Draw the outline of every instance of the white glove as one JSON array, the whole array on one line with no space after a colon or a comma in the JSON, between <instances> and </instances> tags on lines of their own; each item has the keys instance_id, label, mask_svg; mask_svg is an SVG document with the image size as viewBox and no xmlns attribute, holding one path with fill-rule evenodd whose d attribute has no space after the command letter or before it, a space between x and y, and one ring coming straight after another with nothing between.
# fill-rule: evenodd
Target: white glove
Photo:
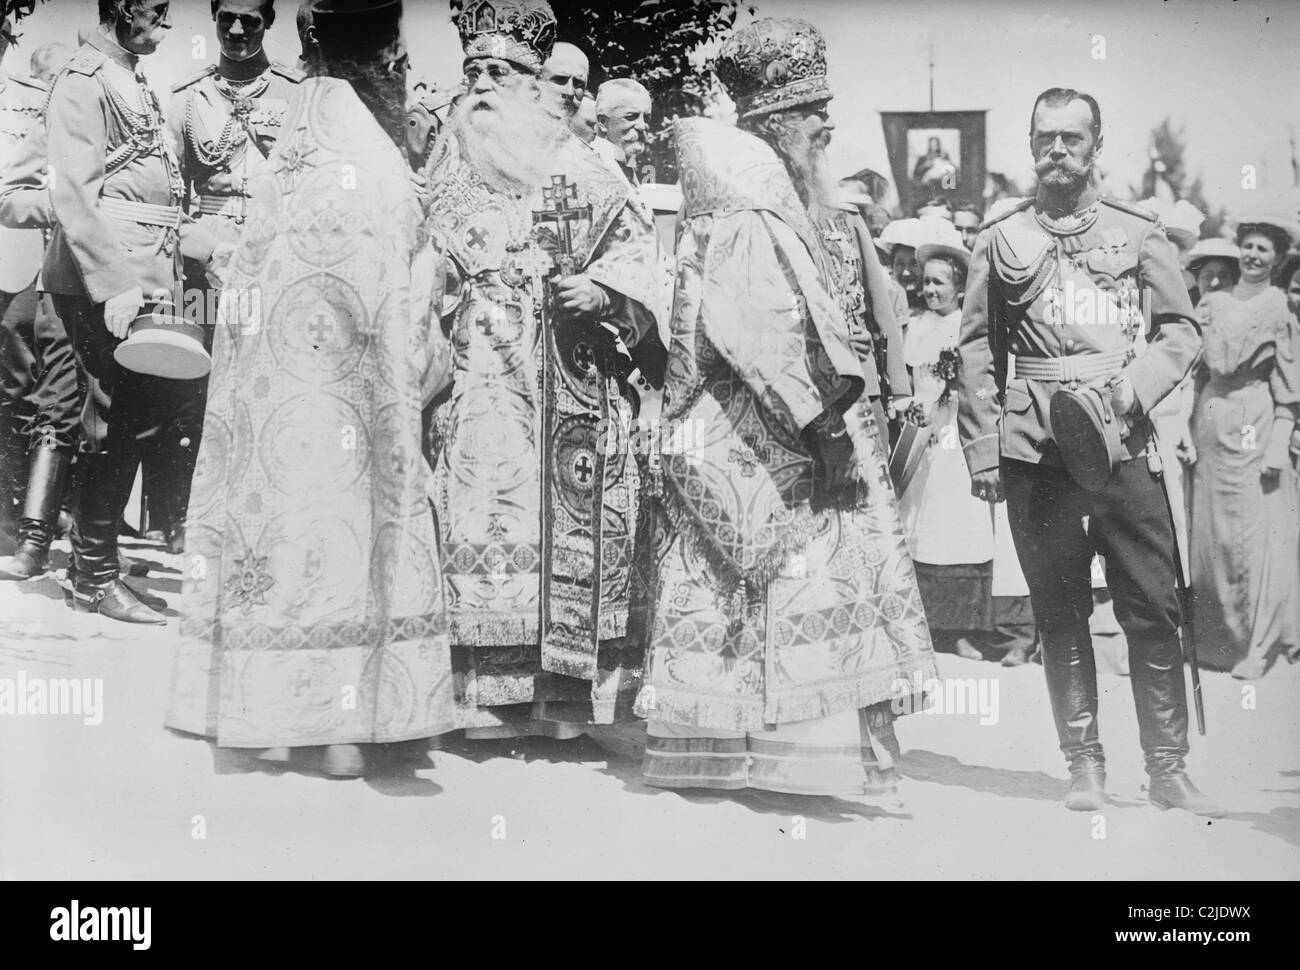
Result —
<instances>
[{"instance_id":1,"label":"white glove","mask_svg":"<svg viewBox=\"0 0 1300 970\"><path fill-rule=\"evenodd\" d=\"M144 303L144 295L141 287L137 286L109 299L104 305L104 316L105 326L113 336L119 339L125 339L131 324L138 314Z\"/></svg>"},{"instance_id":2,"label":"white glove","mask_svg":"<svg viewBox=\"0 0 1300 970\"><path fill-rule=\"evenodd\" d=\"M218 289L223 287L230 272L230 265L236 250L236 243L221 242L217 243L205 268L205 276L210 285Z\"/></svg>"}]
</instances>

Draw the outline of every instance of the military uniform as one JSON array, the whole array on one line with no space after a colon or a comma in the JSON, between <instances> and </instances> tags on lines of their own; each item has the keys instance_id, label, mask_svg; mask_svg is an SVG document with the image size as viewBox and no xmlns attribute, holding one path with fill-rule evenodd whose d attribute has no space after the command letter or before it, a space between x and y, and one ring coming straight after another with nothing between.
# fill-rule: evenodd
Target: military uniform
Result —
<instances>
[{"instance_id":1,"label":"military uniform","mask_svg":"<svg viewBox=\"0 0 1300 970\"><path fill-rule=\"evenodd\" d=\"M76 403L75 367L64 330L54 314L50 300L39 297L36 284L45 242L40 226L15 225L6 220L0 223L0 534L1 554L12 553L28 479L28 450L51 434L75 430L75 417L70 428L63 428L65 412ZM31 78L0 75L0 178L7 182L27 152L29 132L43 135L40 118L49 91L43 83Z\"/></svg>"},{"instance_id":2,"label":"military uniform","mask_svg":"<svg viewBox=\"0 0 1300 970\"><path fill-rule=\"evenodd\" d=\"M221 241L236 242L247 214L247 188L273 149L294 91L304 76L299 70L270 62L264 71L247 81L235 81L221 76L216 65L209 65L193 77L174 86L167 113L168 133L181 167L187 211L208 231Z\"/></svg>"},{"instance_id":3,"label":"military uniform","mask_svg":"<svg viewBox=\"0 0 1300 970\"><path fill-rule=\"evenodd\" d=\"M45 550L58 514L71 453L77 441L80 404L75 360L69 338L48 294L40 292L38 274L53 216L46 184L46 143L43 114L49 88L33 79L0 79L0 137L4 168L0 169L0 323L0 486L0 529L7 529L16 517L20 541L33 540Z\"/></svg>"},{"instance_id":4,"label":"military uniform","mask_svg":"<svg viewBox=\"0 0 1300 970\"><path fill-rule=\"evenodd\" d=\"M237 243L248 212L247 190L273 148L294 90L304 76L300 71L270 62L260 74L244 82L222 77L216 65L209 65L192 77L174 86L166 117L170 143L179 162L183 186L183 206L198 226L218 242ZM155 451L145 459L145 491L150 527L162 527L177 549L180 529L186 516L206 405L208 377L170 383L172 406ZM184 261L185 295L182 310L204 324L206 346L211 349L217 299L198 261Z\"/></svg>"},{"instance_id":5,"label":"military uniform","mask_svg":"<svg viewBox=\"0 0 1300 970\"><path fill-rule=\"evenodd\" d=\"M1044 663L1061 747L1076 777L1105 767L1097 723L1097 687L1088 621L1092 606L1089 567L1095 550L1104 556L1117 616L1128 637L1132 686L1148 773L1156 780L1181 774L1187 746L1187 711L1178 634L1179 621L1172 528L1161 485L1144 460L1151 436L1146 416L1185 376L1199 351L1200 337L1174 249L1154 215L1127 204L1100 197L1065 218L1051 219L1031 199L984 227L975 246L963 314L959 390L959 428L971 474L1001 468L1014 540L1041 630ZM1138 402L1120 467L1102 492L1086 492L1067 474L1049 421L1049 401L1058 388L1105 383L1123 376L1130 382ZM1007 351L1015 356L1015 372L1007 374Z\"/></svg>"},{"instance_id":6,"label":"military uniform","mask_svg":"<svg viewBox=\"0 0 1300 970\"><path fill-rule=\"evenodd\" d=\"M101 32L94 32L54 81L47 112L48 158L57 175L49 188L57 223L44 263L43 280L70 335L83 373L97 379L108 400L108 426L103 448L87 456L74 512L73 563L70 573L76 589L98 604L94 591L105 591L118 574L116 531L142 454L161 431L170 394L167 381L120 368L112 355L118 342L104 326L104 302L138 286L147 298L175 294L180 278L182 249L200 261L210 257L214 241L183 217L180 206L182 186L178 164L166 140L159 104L140 70L139 59Z\"/></svg>"}]
</instances>

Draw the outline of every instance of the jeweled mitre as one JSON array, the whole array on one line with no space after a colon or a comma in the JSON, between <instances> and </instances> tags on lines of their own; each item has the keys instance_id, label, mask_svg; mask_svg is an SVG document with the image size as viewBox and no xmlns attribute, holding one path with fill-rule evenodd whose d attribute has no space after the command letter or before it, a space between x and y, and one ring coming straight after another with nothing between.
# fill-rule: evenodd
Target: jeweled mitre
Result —
<instances>
[{"instance_id":1,"label":"jeweled mitre","mask_svg":"<svg viewBox=\"0 0 1300 970\"><path fill-rule=\"evenodd\" d=\"M498 58L518 64L536 73L550 55L555 42L556 19L548 3L543 0L469 0L457 21L466 60L478 58Z\"/></svg>"},{"instance_id":2,"label":"jeweled mitre","mask_svg":"<svg viewBox=\"0 0 1300 970\"><path fill-rule=\"evenodd\" d=\"M813 25L798 19L765 18L737 31L723 44L715 63L715 71L736 104L738 115L743 118L831 99L832 95L827 79L825 40Z\"/></svg>"}]
</instances>

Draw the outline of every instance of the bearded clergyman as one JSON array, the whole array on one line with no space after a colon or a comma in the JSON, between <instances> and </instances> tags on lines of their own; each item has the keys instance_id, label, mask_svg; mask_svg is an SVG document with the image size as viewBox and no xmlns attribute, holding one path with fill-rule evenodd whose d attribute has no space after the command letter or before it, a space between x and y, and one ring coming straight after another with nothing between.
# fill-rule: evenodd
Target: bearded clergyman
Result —
<instances>
[{"instance_id":1,"label":"bearded clergyman","mask_svg":"<svg viewBox=\"0 0 1300 970\"><path fill-rule=\"evenodd\" d=\"M883 329L893 330L883 273L872 256L871 273L858 273L824 159L831 128L824 40L803 21L767 19L735 33L720 52L716 71L737 104L740 128L701 118L676 122L675 144L684 200L663 418L662 466L671 540L659 563L649 655L636 709L649 719L644 776L652 785L895 797L897 784L895 716L915 708L915 696L935 674L934 654L867 390L873 359L863 350L853 314L870 303Z\"/></svg>"},{"instance_id":2,"label":"bearded clergyman","mask_svg":"<svg viewBox=\"0 0 1300 970\"><path fill-rule=\"evenodd\" d=\"M542 734L566 738L630 712L641 661L626 633L640 474L627 433L637 409L637 377L661 375L666 354L657 332L657 242L651 217L632 196L632 187L582 143L552 109L539 74L554 44L555 16L541 0L483 0L467 4L458 22L465 51L465 94L423 174L432 190L429 224L449 263L444 321L453 349L453 389L436 407L429 437L454 647L458 710L471 738Z\"/></svg>"}]
</instances>

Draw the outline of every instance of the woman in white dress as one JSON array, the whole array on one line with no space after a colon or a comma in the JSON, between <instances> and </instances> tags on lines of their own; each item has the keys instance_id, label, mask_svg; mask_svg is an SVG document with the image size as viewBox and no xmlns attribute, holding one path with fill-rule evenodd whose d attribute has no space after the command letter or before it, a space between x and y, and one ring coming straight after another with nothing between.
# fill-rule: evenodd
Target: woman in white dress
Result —
<instances>
[{"instance_id":1,"label":"woman in white dress","mask_svg":"<svg viewBox=\"0 0 1300 970\"><path fill-rule=\"evenodd\" d=\"M984 639L994 628L992 589L994 538L990 506L971 495L969 472L957 433L957 399L949 387L959 365L957 350L961 319L961 305L970 259L964 248L930 244L918 248L918 262L922 271L922 293L928 308L912 322L904 343L904 359L912 374L915 406L922 411L930 433L929 444L913 478L900 498L900 509L936 649L946 648L970 659L983 659L971 639Z\"/></svg>"}]
</instances>

